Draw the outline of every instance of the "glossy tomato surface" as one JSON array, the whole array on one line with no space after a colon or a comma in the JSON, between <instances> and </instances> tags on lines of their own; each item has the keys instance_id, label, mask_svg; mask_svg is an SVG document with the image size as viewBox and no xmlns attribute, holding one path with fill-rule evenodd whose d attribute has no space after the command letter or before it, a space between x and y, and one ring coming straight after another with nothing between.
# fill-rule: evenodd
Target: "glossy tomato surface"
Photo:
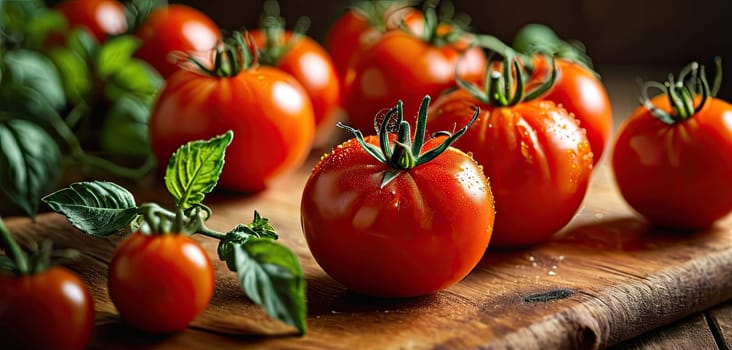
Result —
<instances>
[{"instance_id":1,"label":"glossy tomato surface","mask_svg":"<svg viewBox=\"0 0 732 350\"><path fill-rule=\"evenodd\" d=\"M111 261L108 273L108 282L110 296L122 319L136 328L153 333L164 333L184 330L195 317L206 308L214 291L215 279L213 267L206 253L197 242L185 235L177 234L144 235L138 232L126 238L117 249Z\"/></svg>"},{"instance_id":2,"label":"glossy tomato surface","mask_svg":"<svg viewBox=\"0 0 732 350\"><path fill-rule=\"evenodd\" d=\"M336 147L318 163L305 186L301 204L302 227L309 247L318 264L333 278L353 291L367 295L386 297L406 297L427 294L448 287L464 278L479 262L490 240L494 216L493 199L488 181L475 161L459 150L451 148L433 160L403 172L382 188L381 181L389 167L369 156L353 138ZM376 137L368 137L367 141L377 145ZM429 142L424 149L431 149L436 142Z\"/></svg>"},{"instance_id":3,"label":"glossy tomato surface","mask_svg":"<svg viewBox=\"0 0 732 350\"><path fill-rule=\"evenodd\" d=\"M77 275L62 267L52 267L38 274L20 276L0 274L0 343L3 349L42 349L77 350L84 349L91 337L94 321L94 310L93 301L86 286Z\"/></svg>"},{"instance_id":4,"label":"glossy tomato surface","mask_svg":"<svg viewBox=\"0 0 732 350\"><path fill-rule=\"evenodd\" d=\"M291 32L286 32L282 38L283 42L276 44L288 47L287 51L274 66L291 75L300 83L307 93L312 103L316 129L315 143L321 145L327 142L335 126L340 103L340 85L338 75L328 53L315 41L309 37L302 35L293 38ZM254 30L249 32L258 47L262 48L269 44L263 30Z\"/></svg>"},{"instance_id":5,"label":"glossy tomato surface","mask_svg":"<svg viewBox=\"0 0 732 350\"><path fill-rule=\"evenodd\" d=\"M179 64L184 60L181 55L191 54L198 59L207 63L211 56L211 50L215 48L222 38L220 30L214 21L205 14L189 6L178 4L172 4L154 9L136 30L136 36L140 38L142 42L135 56L147 62L166 78L180 69Z\"/></svg>"},{"instance_id":6,"label":"glossy tomato surface","mask_svg":"<svg viewBox=\"0 0 732 350\"><path fill-rule=\"evenodd\" d=\"M451 130L456 125L464 125L474 106L480 106L481 113L478 119L454 145L464 151L469 152L482 167L491 182L496 203L496 222L491 246L522 246L546 241L571 220L580 207L587 190L593 163L589 142L575 119L551 101L540 101L521 103L511 107L497 108L483 104L461 89L437 99L431 108L428 123L428 130Z\"/></svg>"},{"instance_id":7,"label":"glossy tomato surface","mask_svg":"<svg viewBox=\"0 0 732 350\"><path fill-rule=\"evenodd\" d=\"M219 182L220 187L234 191L253 192L264 189L268 181L280 174L298 167L303 163L311 148L314 132L314 119L311 104L306 92L293 77L277 69L269 67L257 67L240 73L233 77L218 78L182 70L170 77L160 94L151 114L149 125L151 147L159 162L160 167L164 169L169 158L177 148L189 141L209 139L232 129L235 137L226 152L226 161Z\"/></svg>"},{"instance_id":8,"label":"glossy tomato surface","mask_svg":"<svg viewBox=\"0 0 732 350\"><path fill-rule=\"evenodd\" d=\"M732 210L732 187L729 182L732 177L732 105L715 98L707 100L703 109L685 121L670 125L662 122L641 105L621 126L614 146L612 164L617 184L625 200L638 212L654 224L675 228L688 229L707 228ZM654 105L667 112L671 111L667 95L662 95L651 100Z\"/></svg>"},{"instance_id":9,"label":"glossy tomato surface","mask_svg":"<svg viewBox=\"0 0 732 350\"><path fill-rule=\"evenodd\" d=\"M99 42L104 41L108 36L123 33L128 30L124 7L119 1L113 0L65 0L54 8L65 16L70 27L81 27L86 28L93 37Z\"/></svg>"},{"instance_id":10,"label":"glossy tomato surface","mask_svg":"<svg viewBox=\"0 0 732 350\"><path fill-rule=\"evenodd\" d=\"M613 125L611 104L604 86L595 74L579 64L563 59L556 59L556 66L558 71L557 82L541 99L550 100L563 107L578 119L581 127L586 130L586 135L592 148L594 163L599 161L609 141ZM543 81L548 75L549 65L542 55L535 57L536 69L533 76Z\"/></svg>"},{"instance_id":11,"label":"glossy tomato surface","mask_svg":"<svg viewBox=\"0 0 732 350\"><path fill-rule=\"evenodd\" d=\"M380 111L382 106L391 106L401 99L404 103L404 117L412 125L416 119L417 108L425 94L437 98L444 90L455 86L455 72L464 80L471 82L477 82L483 79L486 63L484 53L476 47L463 52L450 45L438 47L424 41L420 38L402 31L392 31L383 35L381 39L369 49L354 63L346 74L344 85L344 107L348 115L349 125L360 130L366 135L375 134L374 118Z\"/></svg>"}]
</instances>

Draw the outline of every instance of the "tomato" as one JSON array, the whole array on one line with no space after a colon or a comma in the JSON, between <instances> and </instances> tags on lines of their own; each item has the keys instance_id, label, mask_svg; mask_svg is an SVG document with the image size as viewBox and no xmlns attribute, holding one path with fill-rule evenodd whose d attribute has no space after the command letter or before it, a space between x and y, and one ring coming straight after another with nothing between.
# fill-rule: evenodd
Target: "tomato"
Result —
<instances>
[{"instance_id":1,"label":"tomato","mask_svg":"<svg viewBox=\"0 0 732 350\"><path fill-rule=\"evenodd\" d=\"M70 27L85 27L93 37L99 42L104 41L108 36L112 35L121 34L127 31L127 24L124 7L119 1L113 0L65 0L54 8L65 16Z\"/></svg>"},{"instance_id":2,"label":"tomato","mask_svg":"<svg viewBox=\"0 0 732 350\"><path fill-rule=\"evenodd\" d=\"M151 147L158 160L168 159L177 148L189 141L209 139L230 130L234 131L234 138L227 151L226 162L219 181L220 188L251 193L264 189L268 181L280 174L298 167L303 163L311 148L314 134L314 118L311 103L305 91L293 77L275 68L263 66L255 66L228 76L219 77L185 70L180 70L168 79L153 108L149 122L149 130ZM166 164L160 162L163 169Z\"/></svg>"},{"instance_id":3,"label":"tomato","mask_svg":"<svg viewBox=\"0 0 732 350\"><path fill-rule=\"evenodd\" d=\"M178 4L172 4L154 9L136 30L136 35L141 39L142 43L135 56L147 62L157 70L163 77L167 78L179 69L179 63L183 62L181 57L175 57L176 54L193 54L200 60L205 60L209 58L211 52L221 40L221 32L213 20L203 13L189 6Z\"/></svg>"},{"instance_id":4,"label":"tomato","mask_svg":"<svg viewBox=\"0 0 732 350\"><path fill-rule=\"evenodd\" d=\"M137 232L126 238L118 247L111 261L108 273L108 282L110 296L122 319L135 327L149 332L158 333L181 331L208 305L214 291L215 279L213 267L206 253L196 241L183 234L165 234L147 235Z\"/></svg>"},{"instance_id":5,"label":"tomato","mask_svg":"<svg viewBox=\"0 0 732 350\"><path fill-rule=\"evenodd\" d=\"M349 9L332 25L325 38L325 47L330 54L338 72L344 74L350 64L380 38L385 31L398 29L403 22L412 33L421 33L424 29L424 18L419 11L407 6L406 2L398 1L381 1L377 2L367 2L357 3L354 8Z\"/></svg>"},{"instance_id":6,"label":"tomato","mask_svg":"<svg viewBox=\"0 0 732 350\"><path fill-rule=\"evenodd\" d=\"M56 266L36 274L15 276L15 275L0 274L0 341L5 349L83 349L89 341L92 333L94 318L93 300L87 288L79 277L67 269Z\"/></svg>"},{"instance_id":7,"label":"tomato","mask_svg":"<svg viewBox=\"0 0 732 350\"><path fill-rule=\"evenodd\" d=\"M593 162L589 143L578 123L567 111L550 101L540 100L519 103L512 106L498 107L484 103L462 88L440 97L431 108L428 130L450 130L456 125L463 125L466 119L465 115L476 106L481 107L481 113L475 124L454 146L472 154L490 179L495 197L497 214L491 246L522 246L547 241L560 229L568 223L579 209L587 189Z\"/></svg>"},{"instance_id":8,"label":"tomato","mask_svg":"<svg viewBox=\"0 0 732 350\"><path fill-rule=\"evenodd\" d=\"M451 147L433 159L408 169L399 169L391 162L384 163L371 156L355 138L336 147L317 164L304 187L301 205L302 228L310 250L318 264L332 277L357 293L385 297L406 297L427 294L450 286L465 277L480 260L490 240L494 216L493 199L488 181L475 161L463 152ZM440 137L426 141L419 155L432 150L445 139ZM365 142L378 147L379 139L374 136L365 137ZM385 177L395 173L394 179L383 185ZM395 140L393 133L389 138L392 146Z\"/></svg>"},{"instance_id":9,"label":"tomato","mask_svg":"<svg viewBox=\"0 0 732 350\"><path fill-rule=\"evenodd\" d=\"M555 85L541 98L553 101L566 109L578 119L581 127L585 129L593 154L594 164L598 162L609 140L613 124L610 100L603 85L593 72L581 65L565 59L557 58L556 65L558 75ZM544 78L548 73L549 65L542 55L533 56L535 69L534 74L534 80Z\"/></svg>"},{"instance_id":10,"label":"tomato","mask_svg":"<svg viewBox=\"0 0 732 350\"><path fill-rule=\"evenodd\" d=\"M485 71L486 59L481 49L473 48L463 51L450 44L436 46L414 35L401 31L390 31L383 35L380 40L368 49L351 67L345 78L344 105L349 118L349 124L367 134L372 134L374 129L373 121L381 106L393 105L399 99L404 101L406 118L412 122L416 119L417 107L423 95L439 96L444 90L455 86L455 73L464 80L475 82L482 80Z\"/></svg>"},{"instance_id":11,"label":"tomato","mask_svg":"<svg viewBox=\"0 0 732 350\"><path fill-rule=\"evenodd\" d=\"M691 113L681 118L672 108L667 94L662 94L650 100L650 104L675 118L663 121L645 106L638 107L623 123L619 129L612 156L612 165L619 190L630 206L652 223L662 226L684 229L706 228L732 211L732 188L729 184L732 177L732 105L720 99L709 97L700 109L694 111L701 103L701 97L688 101Z\"/></svg>"},{"instance_id":12,"label":"tomato","mask_svg":"<svg viewBox=\"0 0 732 350\"><path fill-rule=\"evenodd\" d=\"M316 130L315 144L319 146L327 144L333 131L339 111L340 89L339 79L334 66L328 54L316 41L304 35L299 35L293 38L291 32L283 30L280 38L268 38L265 30L252 30L250 34L259 48L266 51L270 46L274 47L274 51L284 50L280 57L273 57L275 62L259 62L274 66L291 75L302 85L311 100L314 114Z\"/></svg>"}]
</instances>

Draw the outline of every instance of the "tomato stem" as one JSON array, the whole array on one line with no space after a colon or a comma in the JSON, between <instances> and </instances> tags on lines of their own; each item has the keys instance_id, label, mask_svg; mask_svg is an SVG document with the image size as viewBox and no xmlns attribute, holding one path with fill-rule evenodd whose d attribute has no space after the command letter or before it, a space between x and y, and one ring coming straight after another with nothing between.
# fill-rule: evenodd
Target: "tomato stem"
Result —
<instances>
[{"instance_id":1,"label":"tomato stem","mask_svg":"<svg viewBox=\"0 0 732 350\"><path fill-rule=\"evenodd\" d=\"M15 273L20 274L29 274L29 267L26 255L24 253L12 237L4 222L0 216L0 243L2 243L2 247L6 252L15 265Z\"/></svg>"},{"instance_id":2,"label":"tomato stem","mask_svg":"<svg viewBox=\"0 0 732 350\"><path fill-rule=\"evenodd\" d=\"M310 21L308 17L300 17L296 23L289 41L286 37L285 20L280 14L280 7L277 0L267 0L264 4L263 16L260 20L260 26L264 33L265 37L265 48L258 48L259 59L261 63L270 66L276 66L285 54L290 51L293 45L299 40L303 38L310 26Z\"/></svg>"},{"instance_id":3,"label":"tomato stem","mask_svg":"<svg viewBox=\"0 0 732 350\"><path fill-rule=\"evenodd\" d=\"M704 107L709 98L715 95L721 82L721 64L719 60L715 58L715 62L718 67L713 89L710 88L706 76L705 67L695 62L690 63L681 70L677 80L670 74L668 80L662 84L658 82L650 81L643 84L641 94L640 103L653 114L656 118L665 123L671 125L690 119ZM661 109L654 105L651 101L648 94L651 88L658 89L667 95L671 108L670 112Z\"/></svg>"}]
</instances>

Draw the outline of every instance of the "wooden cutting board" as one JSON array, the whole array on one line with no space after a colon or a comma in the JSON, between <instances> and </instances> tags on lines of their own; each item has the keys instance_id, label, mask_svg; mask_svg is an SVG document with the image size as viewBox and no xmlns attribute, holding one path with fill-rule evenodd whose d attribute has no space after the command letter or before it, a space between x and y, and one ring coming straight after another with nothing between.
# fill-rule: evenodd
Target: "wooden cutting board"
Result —
<instances>
[{"instance_id":1,"label":"wooden cutting board","mask_svg":"<svg viewBox=\"0 0 732 350\"><path fill-rule=\"evenodd\" d=\"M216 193L206 200L215 212L208 226L224 231L241 222L250 222L255 208L269 218L281 235L280 242L297 251L307 278L308 314L308 333L302 337L293 336L293 330L271 320L240 293L236 276L217 260L217 288L210 306L185 332L163 337L153 337L142 334L120 323L106 293L105 270L118 237L106 240L87 237L71 227L61 215L44 213L35 224L24 218L7 219L8 228L23 242L49 236L61 247L74 247L83 252L83 257L71 266L87 280L96 301L97 325L92 348L116 349L293 348L330 349L405 349L499 348L542 349L602 348L636 336L732 298L732 216L708 231L684 234L655 230L635 216L619 195L610 176L608 166L602 163L596 170L583 208L571 224L550 243L509 251L488 251L482 261L466 279L449 289L424 297L394 300L369 298L353 294L326 275L314 261L308 250L300 228L299 204L302 188L317 157L297 172L279 179L266 191L250 196ZM142 184L135 191L138 200L169 201L164 188ZM216 261L216 241L200 236L200 241Z\"/></svg>"}]
</instances>

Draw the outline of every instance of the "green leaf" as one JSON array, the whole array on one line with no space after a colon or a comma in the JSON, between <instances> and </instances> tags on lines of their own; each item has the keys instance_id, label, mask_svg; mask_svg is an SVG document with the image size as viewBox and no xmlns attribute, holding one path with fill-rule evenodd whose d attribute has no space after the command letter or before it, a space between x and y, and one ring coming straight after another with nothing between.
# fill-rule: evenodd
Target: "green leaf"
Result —
<instances>
[{"instance_id":1,"label":"green leaf","mask_svg":"<svg viewBox=\"0 0 732 350\"><path fill-rule=\"evenodd\" d=\"M83 57L73 50L68 48L57 48L49 51L49 56L56 66L62 78L63 86L66 96L72 103L77 104L85 100L92 90L93 84L91 75L88 69L87 63Z\"/></svg>"},{"instance_id":2,"label":"green leaf","mask_svg":"<svg viewBox=\"0 0 732 350\"><path fill-rule=\"evenodd\" d=\"M13 201L29 216L35 216L41 195L57 181L60 165L60 152L56 143L43 129L28 121L16 119L0 122L0 190Z\"/></svg>"},{"instance_id":3,"label":"green leaf","mask_svg":"<svg viewBox=\"0 0 732 350\"><path fill-rule=\"evenodd\" d=\"M224 165L225 150L231 142L233 137L233 132L229 131L224 134L213 138L207 141L192 141L180 147L171 157L166 168L165 181L167 189L175 199L177 207L183 209L202 202L206 194L210 192L215 188Z\"/></svg>"},{"instance_id":4,"label":"green leaf","mask_svg":"<svg viewBox=\"0 0 732 350\"><path fill-rule=\"evenodd\" d=\"M93 36L84 27L76 27L69 32L67 39L67 47L88 62L92 62L92 58L96 55L99 49L99 44Z\"/></svg>"},{"instance_id":5,"label":"green leaf","mask_svg":"<svg viewBox=\"0 0 732 350\"><path fill-rule=\"evenodd\" d=\"M157 72L145 62L135 59L131 59L118 69L110 74L105 81L105 94L109 99L114 101L119 99L125 95L131 94L147 102L152 102L163 83L163 80Z\"/></svg>"},{"instance_id":6,"label":"green leaf","mask_svg":"<svg viewBox=\"0 0 732 350\"><path fill-rule=\"evenodd\" d=\"M100 77L104 79L121 70L129 63L133 54L140 44L140 40L132 35L121 35L110 39L101 46L97 58L97 72Z\"/></svg>"},{"instance_id":7,"label":"green leaf","mask_svg":"<svg viewBox=\"0 0 732 350\"><path fill-rule=\"evenodd\" d=\"M124 96L115 102L106 115L101 131L100 140L101 147L112 154L125 156L142 157L146 156L151 152L148 143L148 128L147 123L150 111L149 105L142 101L132 96Z\"/></svg>"},{"instance_id":8,"label":"green leaf","mask_svg":"<svg viewBox=\"0 0 732 350\"><path fill-rule=\"evenodd\" d=\"M55 192L41 199L54 210L65 215L72 225L89 235L103 237L115 233L130 224L137 216L137 208L133 195L121 186L110 182L95 181L74 183L68 187Z\"/></svg>"},{"instance_id":9,"label":"green leaf","mask_svg":"<svg viewBox=\"0 0 732 350\"><path fill-rule=\"evenodd\" d=\"M226 234L225 238L221 240L217 250L220 260L225 261L229 270L236 271L236 267L234 250L236 245L245 244L250 238L265 238L275 240L278 238L276 231L267 218L264 218L255 210L253 222L246 225L240 224Z\"/></svg>"},{"instance_id":10,"label":"green leaf","mask_svg":"<svg viewBox=\"0 0 732 350\"><path fill-rule=\"evenodd\" d=\"M14 85L19 85L27 87L37 91L53 108L58 109L65 105L65 97L63 87L59 73L56 69L52 61L46 57L36 52L27 50L15 50L5 52L3 59L3 64L5 72L4 79L6 74ZM2 84L7 84L4 80Z\"/></svg>"},{"instance_id":11,"label":"green leaf","mask_svg":"<svg viewBox=\"0 0 732 350\"><path fill-rule=\"evenodd\" d=\"M299 262L294 253L287 248L267 238L252 238L241 244L234 245L233 250L236 269L242 290L254 303L263 307L266 312L274 318L297 328L301 334L305 333L306 323L305 279Z\"/></svg>"}]
</instances>

